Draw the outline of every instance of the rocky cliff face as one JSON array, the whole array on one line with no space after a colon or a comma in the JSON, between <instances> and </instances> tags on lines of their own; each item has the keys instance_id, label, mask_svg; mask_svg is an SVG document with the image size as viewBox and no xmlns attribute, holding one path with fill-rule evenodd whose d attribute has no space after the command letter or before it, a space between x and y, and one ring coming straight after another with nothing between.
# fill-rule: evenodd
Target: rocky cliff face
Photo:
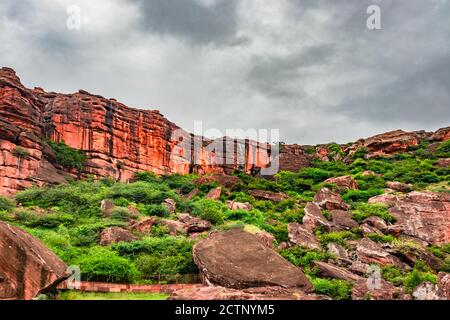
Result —
<instances>
[{"instance_id":1,"label":"rocky cliff face","mask_svg":"<svg viewBox=\"0 0 450 320\"><path fill-rule=\"evenodd\" d=\"M148 171L160 174L180 173L185 174L192 172L201 174L212 173L228 173L238 170L256 174L266 167L273 167L277 170L296 170L309 165L310 161L317 157L326 159L329 153L326 146L311 147L296 145L284 145L278 154L271 145L245 140L224 140L213 141L190 134L168 120L156 110L141 110L130 108L114 99L108 99L82 90L73 94L49 93L40 88L28 89L22 85L14 70L3 67L0 71L0 194L8 195L33 185L41 185L64 182L66 176L83 177L90 175L97 177L111 177L125 182L130 180L135 172ZM450 128L444 128L435 133L417 132L409 133L398 131L381 135L357 142L347 149L343 148L347 154L360 147L366 147L374 154L389 154L406 150L409 146L418 144L425 139L432 139L440 141L450 139ZM66 169L55 164L55 154L45 141L63 141L71 147L85 151L88 158L81 172Z\"/></svg>"}]
</instances>

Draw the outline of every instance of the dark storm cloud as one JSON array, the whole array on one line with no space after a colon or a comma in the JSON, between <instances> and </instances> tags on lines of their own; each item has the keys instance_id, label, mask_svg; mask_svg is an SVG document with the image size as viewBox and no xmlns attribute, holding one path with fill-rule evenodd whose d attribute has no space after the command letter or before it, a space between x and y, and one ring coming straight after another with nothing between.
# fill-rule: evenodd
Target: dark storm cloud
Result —
<instances>
[{"instance_id":1,"label":"dark storm cloud","mask_svg":"<svg viewBox=\"0 0 450 320\"><path fill-rule=\"evenodd\" d=\"M449 125L450 113L450 23L450 0L147 0L0 0L0 62L15 68L27 87L41 86L50 91L72 92L81 88L108 97L114 97L133 107L158 109L172 121L191 131L194 120L203 120L205 128L229 129L281 128L281 141L296 143L346 142L388 130L432 130ZM83 19L83 29L75 31L66 29L67 7L73 4L80 5ZM375 3L381 7L382 30L370 30L366 27L367 7Z\"/></svg>"},{"instance_id":2,"label":"dark storm cloud","mask_svg":"<svg viewBox=\"0 0 450 320\"><path fill-rule=\"evenodd\" d=\"M203 44L213 42L219 44L225 42L232 41L237 31L238 18L237 15L237 0L221 0L212 2L212 4L207 5L195 0L154 0L150 1L144 0L131 0L132 3L137 3L142 11L142 24L147 31L152 32L166 34Z\"/></svg>"}]
</instances>

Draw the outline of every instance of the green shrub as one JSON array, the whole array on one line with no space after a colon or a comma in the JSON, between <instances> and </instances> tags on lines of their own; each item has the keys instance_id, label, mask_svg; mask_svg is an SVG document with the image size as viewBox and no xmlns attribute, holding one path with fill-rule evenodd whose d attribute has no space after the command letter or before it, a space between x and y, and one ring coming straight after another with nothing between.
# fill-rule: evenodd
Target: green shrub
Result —
<instances>
[{"instance_id":1,"label":"green shrub","mask_svg":"<svg viewBox=\"0 0 450 320\"><path fill-rule=\"evenodd\" d=\"M396 285L401 285L405 287L407 293L412 293L415 287L427 281L435 284L437 280L437 276L431 273L429 269L423 261L417 260L415 264L414 269L411 271L402 270L397 267L391 266L386 266L382 268L382 274L384 279L391 282Z\"/></svg>"},{"instance_id":2,"label":"green shrub","mask_svg":"<svg viewBox=\"0 0 450 320\"><path fill-rule=\"evenodd\" d=\"M10 199L2 196L0 196L0 211L10 211L15 207L15 203Z\"/></svg>"},{"instance_id":3,"label":"green shrub","mask_svg":"<svg viewBox=\"0 0 450 320\"><path fill-rule=\"evenodd\" d=\"M77 259L76 264L80 266L83 280L90 281L110 282L117 283L132 283L137 278L139 274L133 262L126 258L120 256L115 252L107 248L99 247L92 247L86 254Z\"/></svg>"},{"instance_id":4,"label":"green shrub","mask_svg":"<svg viewBox=\"0 0 450 320\"><path fill-rule=\"evenodd\" d=\"M385 243L392 243L395 239L392 235L388 235L372 233L367 236L370 239L376 242Z\"/></svg>"},{"instance_id":5,"label":"green shrub","mask_svg":"<svg viewBox=\"0 0 450 320\"><path fill-rule=\"evenodd\" d=\"M359 235L353 232L349 231L341 231L337 232L323 233L317 230L316 235L317 237L323 246L325 247L330 243L335 243L346 246L346 241L359 239L360 237Z\"/></svg>"},{"instance_id":6,"label":"green shrub","mask_svg":"<svg viewBox=\"0 0 450 320\"><path fill-rule=\"evenodd\" d=\"M53 149L56 155L56 160L55 158L56 163L66 168L75 168L79 170L83 170L83 165L87 158L84 153L80 150L75 149L70 147L63 142L48 141L48 145Z\"/></svg>"},{"instance_id":7,"label":"green shrub","mask_svg":"<svg viewBox=\"0 0 450 320\"><path fill-rule=\"evenodd\" d=\"M77 226L76 228L71 229L70 234L73 245L78 246L88 247L94 245L98 243L100 231L106 227L105 223L99 222L101 223L94 223Z\"/></svg>"},{"instance_id":8,"label":"green shrub","mask_svg":"<svg viewBox=\"0 0 450 320\"><path fill-rule=\"evenodd\" d=\"M332 256L319 250L311 249L296 246L290 248L284 249L280 251L280 255L296 266L303 268L306 273L311 273L312 263L315 261L326 261Z\"/></svg>"},{"instance_id":9,"label":"green shrub","mask_svg":"<svg viewBox=\"0 0 450 320\"><path fill-rule=\"evenodd\" d=\"M196 216L209 221L214 224L219 224L223 223L224 216L224 212L226 208L221 202L213 200L207 199L202 199L194 203L193 202L192 216Z\"/></svg>"},{"instance_id":10,"label":"green shrub","mask_svg":"<svg viewBox=\"0 0 450 320\"><path fill-rule=\"evenodd\" d=\"M440 157L445 158L450 157L450 140L449 140L442 142L436 150L437 155Z\"/></svg>"},{"instance_id":11,"label":"green shrub","mask_svg":"<svg viewBox=\"0 0 450 320\"><path fill-rule=\"evenodd\" d=\"M314 287L315 293L320 294L326 295L336 300L350 300L352 291L352 285L348 282L341 280L333 279L311 278L310 280Z\"/></svg>"},{"instance_id":12,"label":"green shrub","mask_svg":"<svg viewBox=\"0 0 450 320\"><path fill-rule=\"evenodd\" d=\"M372 216L376 216L381 218L387 222L391 222L392 223L396 221L395 217L390 214L385 204L381 204L358 203L352 213L352 218L358 222L361 223L367 218Z\"/></svg>"},{"instance_id":13,"label":"green shrub","mask_svg":"<svg viewBox=\"0 0 450 320\"><path fill-rule=\"evenodd\" d=\"M366 147L359 147L353 154L353 158L356 159L364 159L367 154L369 153L369 149Z\"/></svg>"},{"instance_id":14,"label":"green shrub","mask_svg":"<svg viewBox=\"0 0 450 320\"><path fill-rule=\"evenodd\" d=\"M111 210L111 216L109 216L113 219L121 221L128 221L131 217L131 213L127 208L121 207L116 207Z\"/></svg>"},{"instance_id":15,"label":"green shrub","mask_svg":"<svg viewBox=\"0 0 450 320\"><path fill-rule=\"evenodd\" d=\"M75 222L75 218L69 214L61 214L50 214L42 216L36 216L30 221L26 222L26 225L30 227L37 228L54 229L62 225L65 226L71 226Z\"/></svg>"},{"instance_id":16,"label":"green shrub","mask_svg":"<svg viewBox=\"0 0 450 320\"><path fill-rule=\"evenodd\" d=\"M370 189L368 190L348 190L344 195L343 193L342 199L347 202L366 202L372 197L383 194L383 190L379 189Z\"/></svg>"},{"instance_id":17,"label":"green shrub","mask_svg":"<svg viewBox=\"0 0 450 320\"><path fill-rule=\"evenodd\" d=\"M136 258L135 263L139 272L140 272L143 279L154 279L155 276L160 275L166 275L187 274L196 273L197 270L190 257L180 255L172 256L156 256L143 254Z\"/></svg>"},{"instance_id":18,"label":"green shrub","mask_svg":"<svg viewBox=\"0 0 450 320\"><path fill-rule=\"evenodd\" d=\"M139 212L140 212L148 216L155 216L162 217L167 216L169 215L169 211L167 207L160 204L147 204L149 205L138 204L137 207Z\"/></svg>"}]
</instances>

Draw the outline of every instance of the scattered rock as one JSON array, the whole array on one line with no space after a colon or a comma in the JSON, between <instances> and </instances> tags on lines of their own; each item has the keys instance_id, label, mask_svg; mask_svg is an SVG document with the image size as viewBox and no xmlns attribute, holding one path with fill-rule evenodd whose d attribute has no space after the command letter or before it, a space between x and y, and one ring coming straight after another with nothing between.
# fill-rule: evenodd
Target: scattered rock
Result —
<instances>
[{"instance_id":1,"label":"scattered rock","mask_svg":"<svg viewBox=\"0 0 450 320\"><path fill-rule=\"evenodd\" d=\"M327 188L323 188L315 195L314 202L315 203L321 208L325 210L347 210L351 207L343 201L340 195L337 194L332 192L331 190Z\"/></svg>"},{"instance_id":2,"label":"scattered rock","mask_svg":"<svg viewBox=\"0 0 450 320\"><path fill-rule=\"evenodd\" d=\"M289 198L286 194L260 190L251 190L247 193L257 199L278 202L285 200Z\"/></svg>"},{"instance_id":3,"label":"scattered rock","mask_svg":"<svg viewBox=\"0 0 450 320\"><path fill-rule=\"evenodd\" d=\"M354 282L358 281L362 278L361 277L352 273L345 269L331 264L319 261L315 261L314 263L317 267L322 275L326 277L348 281L353 283Z\"/></svg>"},{"instance_id":4,"label":"scattered rock","mask_svg":"<svg viewBox=\"0 0 450 320\"><path fill-rule=\"evenodd\" d=\"M339 191L344 191L352 189L358 189L358 185L356 181L352 176L348 175L349 176L344 176L333 178L328 179L323 183L332 184L333 184L337 186Z\"/></svg>"},{"instance_id":5,"label":"scattered rock","mask_svg":"<svg viewBox=\"0 0 450 320\"><path fill-rule=\"evenodd\" d=\"M5 299L10 299L29 300L54 288L69 277L66 264L40 241L23 230L19 228L0 221L0 300Z\"/></svg>"},{"instance_id":6,"label":"scattered rock","mask_svg":"<svg viewBox=\"0 0 450 320\"><path fill-rule=\"evenodd\" d=\"M176 236L179 234L187 234L187 232L186 225L183 223L179 221L177 221L164 219L159 221L160 224L165 225L169 228L169 235L172 236Z\"/></svg>"},{"instance_id":7,"label":"scattered rock","mask_svg":"<svg viewBox=\"0 0 450 320\"><path fill-rule=\"evenodd\" d=\"M329 297L321 295L306 293L301 290L297 289L277 287L265 287L251 288L239 290L216 286L207 286L201 287L177 290L171 294L170 300L181 300L185 301L200 300L264 300L268 301L273 300L331 300Z\"/></svg>"},{"instance_id":8,"label":"scattered rock","mask_svg":"<svg viewBox=\"0 0 450 320\"><path fill-rule=\"evenodd\" d=\"M440 159L436 162L436 166L442 168L446 168L450 167L450 158L446 158L448 159Z\"/></svg>"},{"instance_id":9,"label":"scattered rock","mask_svg":"<svg viewBox=\"0 0 450 320\"><path fill-rule=\"evenodd\" d=\"M447 298L444 292L437 285L430 282L425 282L417 286L413 291L412 296L414 300L446 300Z\"/></svg>"},{"instance_id":10,"label":"scattered rock","mask_svg":"<svg viewBox=\"0 0 450 320\"><path fill-rule=\"evenodd\" d=\"M352 263L349 268L349 270L359 275L364 276L370 273L370 265L369 265L358 260L357 260L353 262Z\"/></svg>"},{"instance_id":11,"label":"scattered rock","mask_svg":"<svg viewBox=\"0 0 450 320\"><path fill-rule=\"evenodd\" d=\"M377 234L381 235L383 234L381 231L374 227L366 223L364 223L359 226L359 227L363 236L367 236L371 234Z\"/></svg>"},{"instance_id":12,"label":"scattered rock","mask_svg":"<svg viewBox=\"0 0 450 320\"><path fill-rule=\"evenodd\" d=\"M331 224L324 216L321 211L319 206L317 204L313 203L308 203L305 208L304 210L303 225L306 229L311 230L311 231L317 228L323 228L328 231L332 230L331 229Z\"/></svg>"},{"instance_id":13,"label":"scattered rock","mask_svg":"<svg viewBox=\"0 0 450 320\"><path fill-rule=\"evenodd\" d=\"M411 184L407 184L399 182L387 182L386 185L389 188L393 190L405 193L408 192L412 191L413 187Z\"/></svg>"},{"instance_id":14,"label":"scattered rock","mask_svg":"<svg viewBox=\"0 0 450 320\"><path fill-rule=\"evenodd\" d=\"M216 200L220 199L222 192L222 187L217 187L208 192L208 194L204 197L207 199Z\"/></svg>"},{"instance_id":15,"label":"scattered rock","mask_svg":"<svg viewBox=\"0 0 450 320\"><path fill-rule=\"evenodd\" d=\"M183 230L184 229L186 230L188 234L195 233L201 233L210 230L211 226L210 222L197 217L192 217L191 215L187 214L180 214L179 217L178 221L184 224Z\"/></svg>"},{"instance_id":16,"label":"scattered rock","mask_svg":"<svg viewBox=\"0 0 450 320\"><path fill-rule=\"evenodd\" d=\"M101 201L101 209L104 217L108 217L110 216L112 211L115 207L114 203L111 200L105 199Z\"/></svg>"},{"instance_id":17,"label":"scattered rock","mask_svg":"<svg viewBox=\"0 0 450 320\"><path fill-rule=\"evenodd\" d=\"M242 210L251 211L253 208L251 204L247 202L244 203L232 201L227 201L226 203L227 207L231 210Z\"/></svg>"},{"instance_id":18,"label":"scattered rock","mask_svg":"<svg viewBox=\"0 0 450 320\"><path fill-rule=\"evenodd\" d=\"M390 254L378 244L368 238L364 238L359 241L356 249L356 253L358 258L361 262L369 264L394 265L398 267L404 267L405 265L396 257Z\"/></svg>"},{"instance_id":19,"label":"scattered rock","mask_svg":"<svg viewBox=\"0 0 450 320\"><path fill-rule=\"evenodd\" d=\"M168 198L164 200L163 205L164 206L166 207L170 214L172 214L176 212L176 201L170 198Z\"/></svg>"},{"instance_id":20,"label":"scattered rock","mask_svg":"<svg viewBox=\"0 0 450 320\"><path fill-rule=\"evenodd\" d=\"M158 218L156 217L149 217L135 223L131 226L131 228L133 231L141 233L146 234L150 233L153 226L158 222Z\"/></svg>"},{"instance_id":21,"label":"scattered rock","mask_svg":"<svg viewBox=\"0 0 450 320\"><path fill-rule=\"evenodd\" d=\"M333 229L338 231L343 230L350 230L359 226L357 222L356 221L352 219L352 215L350 212L342 210L332 210L331 213L332 221L333 225Z\"/></svg>"},{"instance_id":22,"label":"scattered rock","mask_svg":"<svg viewBox=\"0 0 450 320\"><path fill-rule=\"evenodd\" d=\"M376 196L375 196L369 199L368 202L368 203L373 204L378 204L376 203L383 204L384 204L389 207L393 206L398 200L399 198L396 196L392 194L384 194Z\"/></svg>"},{"instance_id":23,"label":"scattered rock","mask_svg":"<svg viewBox=\"0 0 450 320\"><path fill-rule=\"evenodd\" d=\"M228 288L241 289L254 287L279 286L286 288L299 288L306 292L312 292L313 288L312 285L300 269L292 265L274 251L261 244L257 237L240 229L233 229L229 231L213 233L207 238L202 240L195 245L193 251L194 260L197 265L204 280L208 284L220 285Z\"/></svg>"},{"instance_id":24,"label":"scattered rock","mask_svg":"<svg viewBox=\"0 0 450 320\"><path fill-rule=\"evenodd\" d=\"M315 236L312 231L307 229L298 223L289 223L288 226L288 230L289 238L290 242L296 245L308 248L315 249L321 249L320 243Z\"/></svg>"},{"instance_id":25,"label":"scattered rock","mask_svg":"<svg viewBox=\"0 0 450 320\"><path fill-rule=\"evenodd\" d=\"M363 222L364 223L377 229L382 231L386 229L388 227L386 221L381 218L376 216L372 216L365 219Z\"/></svg>"},{"instance_id":26,"label":"scattered rock","mask_svg":"<svg viewBox=\"0 0 450 320\"><path fill-rule=\"evenodd\" d=\"M100 237L100 245L105 246L116 243L123 242L131 242L137 240L137 238L128 230L118 227L111 227L106 229L105 229L101 232Z\"/></svg>"},{"instance_id":27,"label":"scattered rock","mask_svg":"<svg viewBox=\"0 0 450 320\"><path fill-rule=\"evenodd\" d=\"M329 243L327 246L327 252L332 255L333 255L339 259L345 261L350 261L350 257L348 251L342 246L338 244L334 243Z\"/></svg>"},{"instance_id":28,"label":"scattered rock","mask_svg":"<svg viewBox=\"0 0 450 320\"><path fill-rule=\"evenodd\" d=\"M384 280L379 278L378 280L373 281L370 279L365 279L363 278L354 283L352 291L352 299L355 300L404 300L404 293L402 289L396 287L390 283Z\"/></svg>"},{"instance_id":29,"label":"scattered rock","mask_svg":"<svg viewBox=\"0 0 450 320\"><path fill-rule=\"evenodd\" d=\"M137 218L140 214L140 213L137 208L130 205L131 206L127 206L129 207L127 208L130 213L132 218Z\"/></svg>"},{"instance_id":30,"label":"scattered rock","mask_svg":"<svg viewBox=\"0 0 450 320\"><path fill-rule=\"evenodd\" d=\"M194 189L185 196L185 200L190 200L199 194L199 192L200 192L198 188L196 188Z\"/></svg>"}]
</instances>

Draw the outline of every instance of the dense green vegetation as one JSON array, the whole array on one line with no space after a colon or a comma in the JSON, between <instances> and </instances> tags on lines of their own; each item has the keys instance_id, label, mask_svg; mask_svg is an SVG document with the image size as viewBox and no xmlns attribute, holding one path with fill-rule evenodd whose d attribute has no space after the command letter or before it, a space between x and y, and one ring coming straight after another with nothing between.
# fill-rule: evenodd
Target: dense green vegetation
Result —
<instances>
[{"instance_id":1,"label":"dense green vegetation","mask_svg":"<svg viewBox=\"0 0 450 320\"><path fill-rule=\"evenodd\" d=\"M72 291L68 291L62 293L59 298L61 300L166 300L169 296L166 294L144 293L129 293L125 292L119 293L93 293Z\"/></svg>"},{"instance_id":2,"label":"dense green vegetation","mask_svg":"<svg viewBox=\"0 0 450 320\"><path fill-rule=\"evenodd\" d=\"M110 179L79 181L73 181L57 187L33 188L18 193L15 198L17 203L4 197L0 197L0 219L22 227L40 239L69 265L80 265L82 272L82 278L86 280L133 283L152 283L161 275L194 274L198 272L192 258L193 241L186 236L169 236L167 226L153 226L150 234L137 236L139 240L105 246L99 246L99 237L102 230L109 227L127 227L131 216L130 207L136 208L140 214L137 219L152 216L175 220L178 213L187 213L210 221L215 229L223 230L236 227L266 231L274 235L277 244L288 240L288 223L302 221L306 202L311 201L318 190L324 186L335 188L323 182L329 178L352 174L359 186L359 190L348 190L341 196L351 207L354 220L361 222L372 216L380 217L388 223L396 222L385 205L366 203L369 198L383 193L388 180L412 184L415 190L430 190L449 192L450 169L436 166L436 161L441 157L450 157L450 142L444 142L434 151L427 150L427 145L421 145L406 153L388 157L365 159L368 150L360 149L344 161L344 154L339 145L330 145L329 149L336 161L314 161L311 166L296 172L280 172L272 179L261 179L241 173L234 173L243 181L223 194L219 200L204 199L204 195L218 184L209 183L198 186L195 181L198 177L194 175L157 176L150 173L137 173L135 182L127 184L119 183ZM314 261L326 261L336 258L321 250L313 250L299 247L278 250L280 254L293 264L302 268L311 280L318 293L325 294L337 299L350 299L352 285L344 281L322 278L314 266ZM417 263L413 270L406 271L390 266L383 268L383 277L397 285L403 285L410 290L423 281L436 281L436 277L424 263ZM56 155L56 162L64 167L81 169L85 159L84 155L62 143L49 143ZM349 240L356 240L362 237L359 227L352 230L336 232L316 231L316 236L325 249L330 242L346 246ZM257 200L246 192L253 189L286 193L290 198L279 202ZM369 234L369 238L380 243L390 243L400 249L409 250L413 245L399 241L392 235ZM443 246L428 249L436 256L446 261L443 270L450 270L449 247ZM248 202L254 207L249 211L242 210L230 211L224 203L228 200ZM107 218L103 216L100 206L102 199L109 199L117 206ZM168 197L177 203L177 213L171 215L163 203ZM199 187L199 194L188 201L182 196ZM330 219L329 212L323 211L325 218Z\"/></svg>"}]
</instances>

